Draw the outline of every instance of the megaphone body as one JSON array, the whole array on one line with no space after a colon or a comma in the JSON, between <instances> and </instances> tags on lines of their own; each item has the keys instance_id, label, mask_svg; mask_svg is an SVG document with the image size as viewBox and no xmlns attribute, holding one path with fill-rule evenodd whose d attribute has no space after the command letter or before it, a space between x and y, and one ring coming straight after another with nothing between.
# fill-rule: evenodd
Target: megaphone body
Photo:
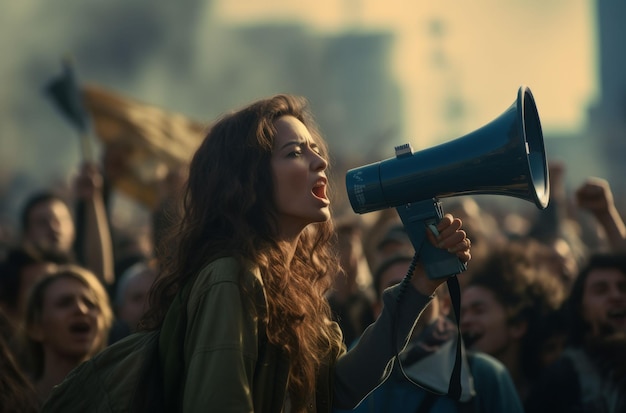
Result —
<instances>
[{"instance_id":1,"label":"megaphone body","mask_svg":"<svg viewBox=\"0 0 626 413\"><path fill-rule=\"evenodd\" d=\"M396 147L396 157L349 170L346 176L346 184L349 200L354 211L361 214L391 207L396 207L417 252L423 247L430 248L423 243L423 237L414 233L419 228L409 231L408 226L414 226L416 221L428 227L442 217L443 212L438 199L455 196L485 194L511 196L532 202L540 209L545 209L549 201L549 181L547 161L540 122L533 95L528 87L521 85L515 102L500 116L485 126L460 138L414 153L409 144ZM437 269L441 277L452 275L444 273L449 270ZM458 271L454 264L449 271Z\"/></svg>"}]
</instances>

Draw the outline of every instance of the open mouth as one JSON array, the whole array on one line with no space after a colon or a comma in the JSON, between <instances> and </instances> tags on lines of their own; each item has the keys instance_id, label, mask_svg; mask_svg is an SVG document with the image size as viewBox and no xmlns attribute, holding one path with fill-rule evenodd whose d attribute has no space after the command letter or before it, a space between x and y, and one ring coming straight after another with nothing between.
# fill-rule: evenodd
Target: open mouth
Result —
<instances>
[{"instance_id":1,"label":"open mouth","mask_svg":"<svg viewBox=\"0 0 626 413\"><path fill-rule=\"evenodd\" d=\"M326 184L324 180L320 180L318 181L317 181L312 190L313 195L321 199L327 199L326 190Z\"/></svg>"},{"instance_id":2,"label":"open mouth","mask_svg":"<svg viewBox=\"0 0 626 413\"><path fill-rule=\"evenodd\" d=\"M607 313L608 318L616 322L622 322L626 321L626 309L621 309L617 310L612 310Z\"/></svg>"},{"instance_id":3,"label":"open mouth","mask_svg":"<svg viewBox=\"0 0 626 413\"><path fill-rule=\"evenodd\" d=\"M69 328L71 333L76 334L88 334L91 330L91 326L89 323L85 322L76 322L71 324Z\"/></svg>"}]
</instances>

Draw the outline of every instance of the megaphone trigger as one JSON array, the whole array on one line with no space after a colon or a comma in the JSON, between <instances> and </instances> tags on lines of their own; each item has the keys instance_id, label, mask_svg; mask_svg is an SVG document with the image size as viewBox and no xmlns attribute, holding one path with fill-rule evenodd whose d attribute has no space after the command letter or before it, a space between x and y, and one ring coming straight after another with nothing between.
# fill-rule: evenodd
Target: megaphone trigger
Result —
<instances>
[{"instance_id":1,"label":"megaphone trigger","mask_svg":"<svg viewBox=\"0 0 626 413\"><path fill-rule=\"evenodd\" d=\"M432 279L448 278L448 277L459 274L467 269L466 264L461 262L456 255L435 246L426 239L426 231L430 231L436 236L438 235L437 224L443 216L443 210L440 202L436 198L408 204L396 208L407 233L422 264L428 277Z\"/></svg>"},{"instance_id":2,"label":"megaphone trigger","mask_svg":"<svg viewBox=\"0 0 626 413\"><path fill-rule=\"evenodd\" d=\"M433 223L427 223L427 226L434 235L437 236L439 235L439 232L435 224Z\"/></svg>"}]
</instances>

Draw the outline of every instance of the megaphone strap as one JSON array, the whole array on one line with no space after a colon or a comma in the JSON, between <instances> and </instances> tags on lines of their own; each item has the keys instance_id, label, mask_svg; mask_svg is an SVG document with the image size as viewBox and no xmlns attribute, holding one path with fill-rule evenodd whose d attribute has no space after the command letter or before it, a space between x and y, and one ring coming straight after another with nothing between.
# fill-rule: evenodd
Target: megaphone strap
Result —
<instances>
[{"instance_id":1,"label":"megaphone strap","mask_svg":"<svg viewBox=\"0 0 626 413\"><path fill-rule=\"evenodd\" d=\"M457 345L455 362L450 381L450 386L448 391L448 395L455 400L459 400L462 394L461 379L461 368L462 362L461 358L462 354L461 349L462 337L461 339L460 320L460 287L457 276L453 276L447 279L447 283L450 296L455 315L455 319L457 330Z\"/></svg>"},{"instance_id":2,"label":"megaphone strap","mask_svg":"<svg viewBox=\"0 0 626 413\"><path fill-rule=\"evenodd\" d=\"M457 401L461 400L462 392L461 376L462 356L462 340L460 326L460 285L456 276L452 276L447 279L448 288L451 299L455 317L455 321L457 333L455 360L450 379L447 393L441 393L433 389L428 387L427 382L422 385L417 383L408 376L404 369L396 340L397 334L393 334L394 347L396 354L396 359L403 376L411 383L433 394L440 395L446 395ZM417 252L413 257L406 274L401 283L400 291L396 298L398 302L402 299L404 293L408 287L418 260ZM395 324L397 316L394 316L393 320L394 326L393 330L396 331Z\"/></svg>"}]
</instances>

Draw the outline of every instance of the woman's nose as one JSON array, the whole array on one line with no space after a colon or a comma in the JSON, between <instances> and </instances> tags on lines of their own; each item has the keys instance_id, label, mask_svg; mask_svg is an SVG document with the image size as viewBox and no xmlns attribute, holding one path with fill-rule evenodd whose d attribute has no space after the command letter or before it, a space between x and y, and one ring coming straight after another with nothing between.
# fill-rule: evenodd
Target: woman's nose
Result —
<instances>
[{"instance_id":1,"label":"woman's nose","mask_svg":"<svg viewBox=\"0 0 626 413\"><path fill-rule=\"evenodd\" d=\"M328 166L328 161L321 155L316 152L312 151L314 155L313 168L313 170L318 171L325 171Z\"/></svg>"}]
</instances>

